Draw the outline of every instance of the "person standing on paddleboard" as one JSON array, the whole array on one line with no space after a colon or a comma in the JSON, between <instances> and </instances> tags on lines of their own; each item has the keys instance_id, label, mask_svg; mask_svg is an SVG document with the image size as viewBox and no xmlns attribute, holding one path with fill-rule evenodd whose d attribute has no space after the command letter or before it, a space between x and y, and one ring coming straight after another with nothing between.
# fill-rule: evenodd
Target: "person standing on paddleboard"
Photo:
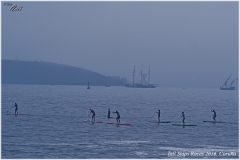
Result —
<instances>
[{"instance_id":1,"label":"person standing on paddleboard","mask_svg":"<svg viewBox=\"0 0 240 160\"><path fill-rule=\"evenodd\" d=\"M213 120L216 121L216 119L215 119L217 115L216 114L215 110L211 110L213 113Z\"/></svg>"},{"instance_id":2,"label":"person standing on paddleboard","mask_svg":"<svg viewBox=\"0 0 240 160\"><path fill-rule=\"evenodd\" d=\"M106 118L112 118L110 115L110 109L108 109L108 117Z\"/></svg>"},{"instance_id":3,"label":"person standing on paddleboard","mask_svg":"<svg viewBox=\"0 0 240 160\"><path fill-rule=\"evenodd\" d=\"M160 122L160 110L157 110L156 114L157 112L158 114L158 122Z\"/></svg>"},{"instance_id":4,"label":"person standing on paddleboard","mask_svg":"<svg viewBox=\"0 0 240 160\"><path fill-rule=\"evenodd\" d=\"M90 109L90 112L89 117L92 112L92 121L96 122L95 121L95 114L94 110Z\"/></svg>"},{"instance_id":5,"label":"person standing on paddleboard","mask_svg":"<svg viewBox=\"0 0 240 160\"><path fill-rule=\"evenodd\" d=\"M181 113L183 114L179 117L182 118L182 123L185 124L185 116L184 112Z\"/></svg>"},{"instance_id":6,"label":"person standing on paddleboard","mask_svg":"<svg viewBox=\"0 0 240 160\"><path fill-rule=\"evenodd\" d=\"M15 107L15 115L19 114L18 113L18 106L16 102L15 101L15 105L12 107Z\"/></svg>"},{"instance_id":7,"label":"person standing on paddleboard","mask_svg":"<svg viewBox=\"0 0 240 160\"><path fill-rule=\"evenodd\" d=\"M117 114L117 118L116 119L119 124L120 122L120 115L118 111L112 113L116 113Z\"/></svg>"}]
</instances>

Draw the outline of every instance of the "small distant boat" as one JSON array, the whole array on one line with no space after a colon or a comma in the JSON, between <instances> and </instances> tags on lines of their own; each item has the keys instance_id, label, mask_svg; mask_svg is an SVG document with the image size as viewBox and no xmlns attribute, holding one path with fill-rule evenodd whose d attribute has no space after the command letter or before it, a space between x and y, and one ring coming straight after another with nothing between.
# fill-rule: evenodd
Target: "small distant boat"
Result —
<instances>
[{"instance_id":1,"label":"small distant boat","mask_svg":"<svg viewBox=\"0 0 240 160\"><path fill-rule=\"evenodd\" d=\"M231 76L231 74L229 77L221 87L220 85L220 90L236 90L235 87L232 86L233 82L236 80L238 80L238 78L234 79L230 84L229 86L227 83L229 80Z\"/></svg>"},{"instance_id":2,"label":"small distant boat","mask_svg":"<svg viewBox=\"0 0 240 160\"><path fill-rule=\"evenodd\" d=\"M144 75L141 69L140 78L140 83L135 83L135 67L134 65L133 76L133 83L131 84L125 84L125 87L136 88L155 88L158 86L155 84L150 84L150 65L149 68L149 72L145 74ZM146 80L147 76L148 78L148 83Z\"/></svg>"},{"instance_id":3,"label":"small distant boat","mask_svg":"<svg viewBox=\"0 0 240 160\"><path fill-rule=\"evenodd\" d=\"M90 89L89 83L88 81L88 85L87 89Z\"/></svg>"}]
</instances>

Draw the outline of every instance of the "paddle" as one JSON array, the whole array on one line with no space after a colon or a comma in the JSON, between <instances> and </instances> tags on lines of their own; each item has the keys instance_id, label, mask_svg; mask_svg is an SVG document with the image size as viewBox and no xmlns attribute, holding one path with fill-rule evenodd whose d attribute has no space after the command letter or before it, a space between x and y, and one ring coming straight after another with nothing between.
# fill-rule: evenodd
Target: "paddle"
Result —
<instances>
[{"instance_id":1,"label":"paddle","mask_svg":"<svg viewBox=\"0 0 240 160\"><path fill-rule=\"evenodd\" d=\"M157 112L153 112L155 113L149 118L148 116L145 120L153 119L152 118L155 114Z\"/></svg>"},{"instance_id":2,"label":"paddle","mask_svg":"<svg viewBox=\"0 0 240 160\"><path fill-rule=\"evenodd\" d=\"M88 118L90 118L90 112L88 108L87 110ZM91 120L92 119L88 120L91 121Z\"/></svg>"},{"instance_id":3,"label":"paddle","mask_svg":"<svg viewBox=\"0 0 240 160\"><path fill-rule=\"evenodd\" d=\"M153 117L156 113L155 111L154 113L150 119L154 118Z\"/></svg>"},{"instance_id":4,"label":"paddle","mask_svg":"<svg viewBox=\"0 0 240 160\"><path fill-rule=\"evenodd\" d=\"M88 121L86 122L90 121L88 122L91 123L91 118L90 117L90 113L89 109L85 109L87 110L87 114L88 116L86 117L90 118L89 120L85 120L82 122Z\"/></svg>"},{"instance_id":5,"label":"paddle","mask_svg":"<svg viewBox=\"0 0 240 160\"><path fill-rule=\"evenodd\" d=\"M87 110L88 118L90 116L90 112L89 109L85 109Z\"/></svg>"}]
</instances>

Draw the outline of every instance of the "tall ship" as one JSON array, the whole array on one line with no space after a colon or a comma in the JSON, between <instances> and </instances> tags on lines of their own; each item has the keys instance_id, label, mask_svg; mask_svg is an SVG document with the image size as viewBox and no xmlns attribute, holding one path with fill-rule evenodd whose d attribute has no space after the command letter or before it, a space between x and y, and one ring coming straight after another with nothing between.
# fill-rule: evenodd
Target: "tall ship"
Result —
<instances>
[{"instance_id":1,"label":"tall ship","mask_svg":"<svg viewBox=\"0 0 240 160\"><path fill-rule=\"evenodd\" d=\"M238 80L238 78L233 79L231 83L228 85L228 82L231 76L232 75L230 75L227 80L226 80L222 86L220 86L220 90L236 90L235 87L232 86L233 82L236 80Z\"/></svg>"},{"instance_id":2,"label":"tall ship","mask_svg":"<svg viewBox=\"0 0 240 160\"><path fill-rule=\"evenodd\" d=\"M156 88L157 86L157 84L150 84L150 67L149 65L149 69L148 73L143 74L142 69L141 67L141 72L139 76L140 80L139 80L140 82L139 83L135 83L135 67L134 65L133 76L133 83L131 84L125 84L126 87L137 88ZM148 78L148 81L145 79Z\"/></svg>"}]
</instances>

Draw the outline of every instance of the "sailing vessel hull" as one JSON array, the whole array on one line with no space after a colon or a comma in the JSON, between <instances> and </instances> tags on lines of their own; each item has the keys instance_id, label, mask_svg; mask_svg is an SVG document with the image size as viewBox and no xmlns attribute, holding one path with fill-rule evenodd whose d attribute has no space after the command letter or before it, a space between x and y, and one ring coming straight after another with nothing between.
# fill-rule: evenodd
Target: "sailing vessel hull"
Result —
<instances>
[{"instance_id":1,"label":"sailing vessel hull","mask_svg":"<svg viewBox=\"0 0 240 160\"><path fill-rule=\"evenodd\" d=\"M235 90L235 87L224 88L220 87L220 90Z\"/></svg>"},{"instance_id":2,"label":"sailing vessel hull","mask_svg":"<svg viewBox=\"0 0 240 160\"><path fill-rule=\"evenodd\" d=\"M156 88L156 85L150 84L146 85L138 84L130 85L132 84L125 84L125 87L134 88Z\"/></svg>"},{"instance_id":3,"label":"sailing vessel hull","mask_svg":"<svg viewBox=\"0 0 240 160\"><path fill-rule=\"evenodd\" d=\"M235 80L238 80L238 78L236 78L232 81L230 85L227 84L227 83L229 80L231 76L231 74L225 82L224 82L223 86L220 86L220 90L236 90L235 87L231 86Z\"/></svg>"},{"instance_id":4,"label":"sailing vessel hull","mask_svg":"<svg viewBox=\"0 0 240 160\"><path fill-rule=\"evenodd\" d=\"M143 74L142 71L142 69L140 75L141 79L141 83L135 83L134 76L135 78L135 67L134 65L133 76L133 83L131 84L125 84L125 87L134 88L155 88L158 86L155 84L150 84L150 65L149 68L149 72L147 74ZM147 83L146 78L148 75L148 81Z\"/></svg>"}]
</instances>

